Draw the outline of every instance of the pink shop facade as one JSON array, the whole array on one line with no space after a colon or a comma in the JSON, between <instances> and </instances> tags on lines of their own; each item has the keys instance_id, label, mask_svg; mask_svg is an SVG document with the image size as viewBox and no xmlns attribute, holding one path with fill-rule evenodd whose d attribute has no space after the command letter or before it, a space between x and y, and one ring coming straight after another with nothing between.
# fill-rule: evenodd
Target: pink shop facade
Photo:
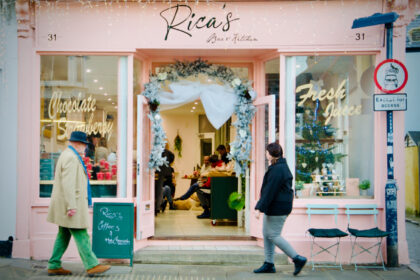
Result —
<instances>
[{"instance_id":1,"label":"pink shop facade","mask_svg":"<svg viewBox=\"0 0 420 280\"><path fill-rule=\"evenodd\" d=\"M16 240L13 247L13 257L41 259L49 258L57 230L56 226L46 221L56 159L64 148L72 130L81 129L95 136L96 152L107 151L103 160L93 159L93 168L98 168L91 179L94 202L133 202L135 206L134 251L151 245L164 246L262 245L261 220L256 219L253 211L266 167L264 156L266 143L277 141L284 147L285 156L295 178L296 197L293 210L282 233L303 255L310 255L310 239L305 231L310 227L336 227L347 229L346 204L376 204L379 210L378 227L385 229L386 137L386 112L373 112L373 94L379 93L373 82L374 67L385 59L384 26L350 29L354 19L395 10L400 16L394 27L394 58L405 62L405 27L414 14L414 1L324 1L190 2L185 3L130 1L125 2L17 1L18 35L18 188ZM256 94L254 101L256 112L251 127L252 140L251 161L245 180L246 206L229 230L224 231L223 225L198 225L190 228L190 234L182 234L182 229L163 220L168 213L154 215L154 174L147 167L153 134L148 116L149 110L146 99L141 95L150 73L160 73L161 69L178 61L191 62L200 59L209 64L227 66L238 79L251 81ZM193 173L193 167L202 164L202 155L215 152L216 145L231 143L237 133L233 124L237 117L233 115L217 130L209 124L209 113L202 107L203 99L199 98L181 106L161 112L162 125L166 133L169 148L177 155L174 164L176 187L175 196L179 196L188 188L190 181L184 177ZM394 112L394 142L395 176L398 186L398 219L399 263L409 263L405 229L404 144L404 112ZM336 226L334 218L312 216L310 222L306 213L308 204L337 204L340 209ZM189 77L187 81L202 89L214 83L210 77ZM350 239L342 239L342 263L350 261ZM360 227L372 227L373 219L361 216L356 219ZM68 259L78 258L74 243L64 257ZM182 157L178 154L174 140L178 135L182 140ZM359 185L368 180L371 187L365 191L359 190ZM194 208L170 212L175 216ZM218 101L222 108L225 102L222 96Z\"/></svg>"}]
</instances>

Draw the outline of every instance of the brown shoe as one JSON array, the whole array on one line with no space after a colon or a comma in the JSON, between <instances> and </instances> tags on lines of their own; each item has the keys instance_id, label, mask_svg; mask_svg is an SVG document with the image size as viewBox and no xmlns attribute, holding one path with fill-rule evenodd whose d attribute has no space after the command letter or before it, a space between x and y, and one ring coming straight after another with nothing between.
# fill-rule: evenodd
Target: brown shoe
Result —
<instances>
[{"instance_id":1,"label":"brown shoe","mask_svg":"<svg viewBox=\"0 0 420 280\"><path fill-rule=\"evenodd\" d=\"M87 271L88 276L92 277L93 276L100 274L110 269L112 267L109 265L102 265L100 264L88 270Z\"/></svg>"},{"instance_id":2,"label":"brown shoe","mask_svg":"<svg viewBox=\"0 0 420 280\"><path fill-rule=\"evenodd\" d=\"M64 268L61 268L57 269L48 269L48 276L52 276L65 275L72 275L72 272L68 270L62 269Z\"/></svg>"}]
</instances>

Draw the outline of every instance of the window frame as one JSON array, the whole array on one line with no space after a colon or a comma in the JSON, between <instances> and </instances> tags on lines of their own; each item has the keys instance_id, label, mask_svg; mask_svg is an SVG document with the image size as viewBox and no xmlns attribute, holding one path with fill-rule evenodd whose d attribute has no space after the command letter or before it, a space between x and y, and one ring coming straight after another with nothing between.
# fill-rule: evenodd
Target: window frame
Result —
<instances>
[{"instance_id":1,"label":"window frame","mask_svg":"<svg viewBox=\"0 0 420 280\"><path fill-rule=\"evenodd\" d=\"M35 101L32 106L34 114L39 117L34 119L34 129L32 133L35 140L32 147L33 152L36 153L35 158L34 168L31 172L32 182L34 182L31 193L31 206L38 207L48 206L50 201L50 197L40 197L40 135L41 85L41 56L111 56L118 57L118 72L117 76L118 84L118 107L117 111L118 117L118 121L117 168L119 172L117 174L117 197L93 198L93 202L105 202L109 201L116 202L133 202L134 198L131 186L133 181L132 176L132 171L130 167L132 163L133 155L132 151L133 147L133 141L132 137L127 137L133 133L133 121L132 117L133 111L133 59L134 53L130 52L67 52L45 51L37 51L35 57L34 81L32 81L36 95ZM126 124L126 131L121 131L121 122L124 117ZM120 156L124 145L126 152L124 156ZM122 63L120 58L126 58L126 62ZM122 79L122 74L125 70L125 80ZM120 167L125 166L125 171ZM122 188L126 189L121 193ZM120 93L125 90L125 94ZM122 85L121 81L125 82Z\"/></svg>"},{"instance_id":2,"label":"window frame","mask_svg":"<svg viewBox=\"0 0 420 280\"><path fill-rule=\"evenodd\" d=\"M291 114L292 119L286 119L286 93L287 95L286 83L288 76L286 72L286 58L292 56L343 56L370 55L374 56L375 65L378 65L384 55L382 49L370 49L361 51L355 50L324 50L314 51L286 49L279 49L280 69L279 90L280 102L279 119L280 124L279 141L284 148L285 152L285 157L295 159L295 114ZM384 208L384 202L382 198L384 195L384 187L386 183L386 174L382 171L386 169L386 160L384 154L386 143L386 136L384 131L386 131L386 115L379 112L373 112L373 124L374 130L373 134L374 160L374 179L372 183L374 190L374 196L371 198L352 199L343 197L344 198L333 199L320 197L318 198L300 198L295 200L294 205L295 208L306 208L306 205L315 201L319 203L332 202L337 204L342 208L345 204L354 203L376 203L380 208ZM286 135L286 130L287 120L293 124L293 136ZM287 139L293 139L292 143L286 143ZM379 93L376 88L374 94ZM289 163L290 169L294 169ZM295 181L292 183L294 188ZM295 87L295 79L293 83Z\"/></svg>"}]
</instances>

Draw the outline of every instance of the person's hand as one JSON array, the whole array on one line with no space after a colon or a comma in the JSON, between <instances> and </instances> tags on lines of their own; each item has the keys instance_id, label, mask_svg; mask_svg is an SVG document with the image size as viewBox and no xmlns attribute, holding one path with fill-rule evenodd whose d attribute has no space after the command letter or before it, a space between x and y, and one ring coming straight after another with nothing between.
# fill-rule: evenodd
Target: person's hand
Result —
<instances>
[{"instance_id":1,"label":"person's hand","mask_svg":"<svg viewBox=\"0 0 420 280\"><path fill-rule=\"evenodd\" d=\"M71 217L76 214L76 209L71 209L67 211L67 215L70 217Z\"/></svg>"},{"instance_id":2,"label":"person's hand","mask_svg":"<svg viewBox=\"0 0 420 280\"><path fill-rule=\"evenodd\" d=\"M258 219L260 218L260 211L256 210L255 213L255 218Z\"/></svg>"}]
</instances>

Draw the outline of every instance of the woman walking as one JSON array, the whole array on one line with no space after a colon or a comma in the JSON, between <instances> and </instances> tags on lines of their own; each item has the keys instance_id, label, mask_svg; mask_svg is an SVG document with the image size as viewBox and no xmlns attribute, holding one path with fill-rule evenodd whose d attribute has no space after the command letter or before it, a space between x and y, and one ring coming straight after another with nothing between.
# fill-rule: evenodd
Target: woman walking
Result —
<instances>
[{"instance_id":1,"label":"woman walking","mask_svg":"<svg viewBox=\"0 0 420 280\"><path fill-rule=\"evenodd\" d=\"M283 151L281 146L277 143L270 143L266 149L266 157L270 164L264 176L261 191L260 198L255 207L257 211L257 218L259 218L260 212L264 213L263 220L263 231L264 243L265 263L259 268L254 270L254 273L275 273L274 258L274 254L275 246L279 247L285 254L293 260L295 267L294 276L298 275L308 260L305 257L298 255L291 245L280 235L287 216L291 213L293 204L293 192L292 185L293 177L283 156Z\"/></svg>"}]
</instances>

